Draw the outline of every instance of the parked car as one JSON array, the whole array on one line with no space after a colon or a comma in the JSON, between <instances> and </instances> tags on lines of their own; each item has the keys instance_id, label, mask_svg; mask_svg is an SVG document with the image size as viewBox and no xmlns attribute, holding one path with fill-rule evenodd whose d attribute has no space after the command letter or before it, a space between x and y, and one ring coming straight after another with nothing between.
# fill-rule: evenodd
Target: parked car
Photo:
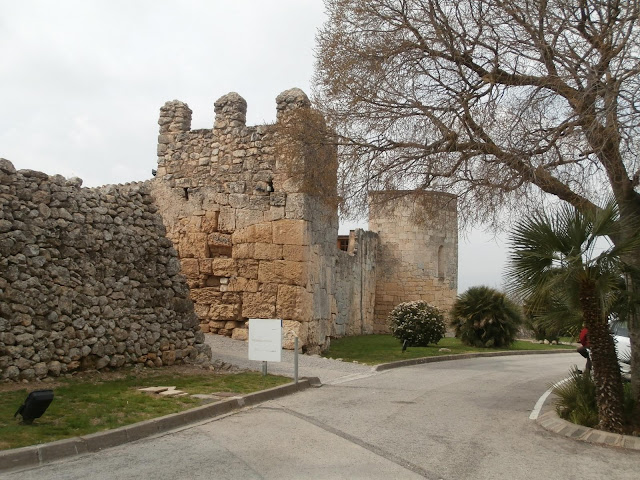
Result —
<instances>
[{"instance_id":1,"label":"parked car","mask_svg":"<svg viewBox=\"0 0 640 480\"><path fill-rule=\"evenodd\" d=\"M612 324L612 330L616 346L616 350L619 364L621 368L622 373L625 378L630 376L630 366L631 358L630 339L628 329L626 325L620 323Z\"/></svg>"}]
</instances>

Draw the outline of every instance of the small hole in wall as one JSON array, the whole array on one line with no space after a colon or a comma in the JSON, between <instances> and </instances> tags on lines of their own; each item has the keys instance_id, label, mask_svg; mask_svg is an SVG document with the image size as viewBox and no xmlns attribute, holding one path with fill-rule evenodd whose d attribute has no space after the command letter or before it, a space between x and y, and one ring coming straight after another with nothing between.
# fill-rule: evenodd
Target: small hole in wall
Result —
<instances>
[{"instance_id":1,"label":"small hole in wall","mask_svg":"<svg viewBox=\"0 0 640 480\"><path fill-rule=\"evenodd\" d=\"M187 201L189 198L189 196L188 187L184 187L183 189L184 193L184 197Z\"/></svg>"},{"instance_id":2,"label":"small hole in wall","mask_svg":"<svg viewBox=\"0 0 640 480\"><path fill-rule=\"evenodd\" d=\"M273 180L271 179L266 183L268 184L267 191L269 192L273 192L274 190L273 184Z\"/></svg>"}]
</instances>

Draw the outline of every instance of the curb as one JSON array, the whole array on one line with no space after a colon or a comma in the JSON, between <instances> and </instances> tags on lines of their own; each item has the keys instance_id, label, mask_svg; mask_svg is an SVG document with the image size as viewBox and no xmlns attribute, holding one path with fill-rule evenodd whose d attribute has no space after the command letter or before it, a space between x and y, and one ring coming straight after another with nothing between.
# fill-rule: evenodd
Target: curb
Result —
<instances>
[{"instance_id":1,"label":"curb","mask_svg":"<svg viewBox=\"0 0 640 480\"><path fill-rule=\"evenodd\" d=\"M640 437L618 434L602 431L572 423L560 418L553 409L541 415L536 419L536 423L545 429L555 434L576 440L600 445L617 447L640 452Z\"/></svg>"},{"instance_id":2,"label":"curb","mask_svg":"<svg viewBox=\"0 0 640 480\"><path fill-rule=\"evenodd\" d=\"M322 385L317 377L300 378L298 383L291 383L265 390L252 393L205 405L188 410L148 420L114 429L48 443L24 447L0 452L0 472L39 466L61 459L98 451L131 442L190 424L210 419L244 407L251 406L313 387L317 387Z\"/></svg>"},{"instance_id":3,"label":"curb","mask_svg":"<svg viewBox=\"0 0 640 480\"><path fill-rule=\"evenodd\" d=\"M396 361L377 365L373 367L374 371L382 371L407 366L456 360L468 359L482 357L514 356L519 355L552 354L557 354L570 353L575 354L575 350L562 349L560 350L526 350L495 352L484 352L461 354L447 355L431 357L424 357L412 359Z\"/></svg>"}]
</instances>

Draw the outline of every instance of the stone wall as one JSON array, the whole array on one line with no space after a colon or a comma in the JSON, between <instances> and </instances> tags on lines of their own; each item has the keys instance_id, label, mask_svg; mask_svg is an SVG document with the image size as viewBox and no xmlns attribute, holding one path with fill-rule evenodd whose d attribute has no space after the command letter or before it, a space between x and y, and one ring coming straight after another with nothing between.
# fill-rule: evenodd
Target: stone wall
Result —
<instances>
[{"instance_id":1,"label":"stone wall","mask_svg":"<svg viewBox=\"0 0 640 480\"><path fill-rule=\"evenodd\" d=\"M247 339L248 318L281 318L284 322L284 348L292 348L294 336L298 336L303 347L309 351L316 351L327 345L336 311L334 292L336 238L338 225L336 207L326 200L335 197L335 165L317 164L324 158L330 160L335 153L324 155L309 154L306 150L289 148L293 142L284 138L282 130L298 112L306 112L311 116L310 102L302 91L293 88L280 94L276 100L278 123L268 126L246 126L246 101L236 93L227 94L215 102L215 121L212 129L191 130L191 111L186 104L178 101L167 102L161 109L159 122L158 169L153 184L153 194L167 229L167 233L177 249L203 331ZM329 186L321 192L308 188L308 179L318 170L323 170Z\"/></svg>"},{"instance_id":2,"label":"stone wall","mask_svg":"<svg viewBox=\"0 0 640 480\"><path fill-rule=\"evenodd\" d=\"M457 219L457 203L454 195L444 193L428 192L417 193L393 191L370 192L369 219L369 229L379 235L377 261L374 324L374 333L388 333L387 318L391 310L398 304L405 301L424 300L447 312L455 301L457 293L458 234Z\"/></svg>"},{"instance_id":3,"label":"stone wall","mask_svg":"<svg viewBox=\"0 0 640 480\"><path fill-rule=\"evenodd\" d=\"M7 379L32 379L58 375L81 369L113 367L136 364L155 366L207 361L211 355L197 321L184 277L180 273L180 263L170 241L164 235L165 230L146 184L133 184L92 189L81 188L81 181L27 170L16 171L10 162L0 158L0 334L0 376Z\"/></svg>"},{"instance_id":4,"label":"stone wall","mask_svg":"<svg viewBox=\"0 0 640 480\"><path fill-rule=\"evenodd\" d=\"M337 313L334 328L333 336L339 337L344 336L370 334L374 332L374 324L373 326L376 286L376 252L378 245L378 234L358 229L350 233L348 251L337 251L335 296L337 305Z\"/></svg>"}]
</instances>

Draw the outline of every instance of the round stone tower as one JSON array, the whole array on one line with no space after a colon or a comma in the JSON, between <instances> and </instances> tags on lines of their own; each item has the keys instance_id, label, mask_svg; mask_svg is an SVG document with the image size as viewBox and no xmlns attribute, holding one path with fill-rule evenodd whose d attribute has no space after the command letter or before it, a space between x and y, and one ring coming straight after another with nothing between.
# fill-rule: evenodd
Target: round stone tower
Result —
<instances>
[{"instance_id":1,"label":"round stone tower","mask_svg":"<svg viewBox=\"0 0 640 480\"><path fill-rule=\"evenodd\" d=\"M457 200L454 195L436 192L379 191L369 193L369 229L379 235L374 316L374 333L389 333L387 317L392 309L401 302L423 300L437 306L443 313L449 311L455 301L457 294L458 237L457 214Z\"/></svg>"}]
</instances>

